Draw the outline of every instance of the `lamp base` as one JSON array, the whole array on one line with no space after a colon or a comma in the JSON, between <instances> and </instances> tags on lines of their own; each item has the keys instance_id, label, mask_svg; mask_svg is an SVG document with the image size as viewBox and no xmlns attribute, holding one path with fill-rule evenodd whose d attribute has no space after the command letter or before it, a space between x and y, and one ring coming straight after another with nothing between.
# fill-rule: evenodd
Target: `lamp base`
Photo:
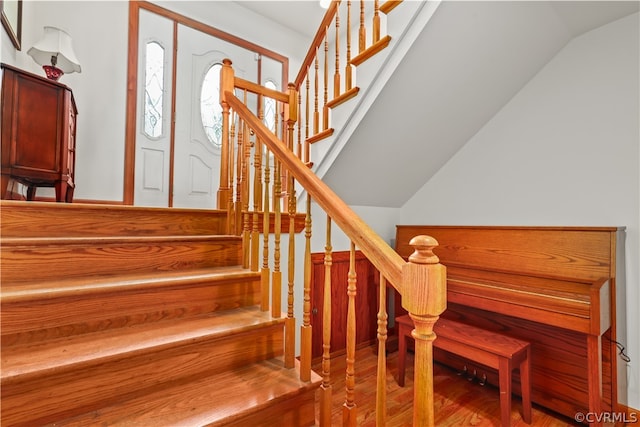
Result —
<instances>
[{"instance_id":1,"label":"lamp base","mask_svg":"<svg viewBox=\"0 0 640 427\"><path fill-rule=\"evenodd\" d=\"M54 66L48 65L44 65L43 68L47 77L48 78L55 81L58 81L59 79L64 73L62 70Z\"/></svg>"}]
</instances>

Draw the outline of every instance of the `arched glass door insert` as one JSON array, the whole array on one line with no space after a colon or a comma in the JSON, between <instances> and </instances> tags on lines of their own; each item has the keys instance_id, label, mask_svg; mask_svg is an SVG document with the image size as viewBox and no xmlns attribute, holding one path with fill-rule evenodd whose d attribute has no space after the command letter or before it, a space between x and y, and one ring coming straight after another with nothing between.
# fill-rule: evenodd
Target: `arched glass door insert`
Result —
<instances>
[{"instance_id":1,"label":"arched glass door insert","mask_svg":"<svg viewBox=\"0 0 640 427\"><path fill-rule=\"evenodd\" d=\"M214 63L206 73L203 79L200 97L200 112L203 128L208 140L216 149L220 149L222 138L222 109L219 98L220 90L220 72L222 67L220 63Z\"/></svg>"}]
</instances>

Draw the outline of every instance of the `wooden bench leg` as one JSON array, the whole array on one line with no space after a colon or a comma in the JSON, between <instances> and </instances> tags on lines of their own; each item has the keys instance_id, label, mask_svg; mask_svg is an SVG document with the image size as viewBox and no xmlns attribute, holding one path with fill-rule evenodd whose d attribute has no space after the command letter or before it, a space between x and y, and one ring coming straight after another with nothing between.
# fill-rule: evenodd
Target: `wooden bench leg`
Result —
<instances>
[{"instance_id":1,"label":"wooden bench leg","mask_svg":"<svg viewBox=\"0 0 640 427\"><path fill-rule=\"evenodd\" d=\"M520 375L522 403L523 407L523 419L527 424L531 424L532 419L531 396L530 360L531 356L529 346L526 351L524 359L520 363L519 369Z\"/></svg>"},{"instance_id":2,"label":"wooden bench leg","mask_svg":"<svg viewBox=\"0 0 640 427\"><path fill-rule=\"evenodd\" d=\"M500 395L501 417L502 426L507 427L511 425L510 421L511 419L511 389L512 375L511 368L512 368L510 359L505 357L500 357L499 362L499 387Z\"/></svg>"},{"instance_id":3,"label":"wooden bench leg","mask_svg":"<svg viewBox=\"0 0 640 427\"><path fill-rule=\"evenodd\" d=\"M398 323L398 385L404 387L405 372L406 366L406 360L407 338L411 332L407 326L401 323Z\"/></svg>"}]
</instances>

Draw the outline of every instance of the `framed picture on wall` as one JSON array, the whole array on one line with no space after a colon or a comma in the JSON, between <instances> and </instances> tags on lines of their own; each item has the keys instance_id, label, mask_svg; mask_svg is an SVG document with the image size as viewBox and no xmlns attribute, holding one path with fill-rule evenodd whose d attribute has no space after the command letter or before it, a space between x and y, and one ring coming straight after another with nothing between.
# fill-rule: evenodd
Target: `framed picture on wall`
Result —
<instances>
[{"instance_id":1,"label":"framed picture on wall","mask_svg":"<svg viewBox=\"0 0 640 427\"><path fill-rule=\"evenodd\" d=\"M0 0L0 4L2 9L1 18L2 25L8 34L11 40L17 50L21 50L22 15L22 6L23 0Z\"/></svg>"}]
</instances>

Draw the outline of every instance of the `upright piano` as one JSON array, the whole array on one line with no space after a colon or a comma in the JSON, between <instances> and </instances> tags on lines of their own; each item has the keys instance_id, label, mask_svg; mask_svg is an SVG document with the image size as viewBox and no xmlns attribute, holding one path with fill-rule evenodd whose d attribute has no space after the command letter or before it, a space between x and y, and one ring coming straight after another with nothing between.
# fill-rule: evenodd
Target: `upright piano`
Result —
<instances>
[{"instance_id":1,"label":"upright piano","mask_svg":"<svg viewBox=\"0 0 640 427\"><path fill-rule=\"evenodd\" d=\"M616 254L622 252L624 229L617 227L518 227L399 225L396 230L396 251L406 259L412 252L409 242L415 235L430 235L440 243L434 252L447 268L447 309L442 316L529 341L532 345L532 401L574 419L577 413L617 413L616 280ZM497 380L497 374L454 355L435 352L436 360L459 369L463 366L486 374L490 382ZM589 419L593 425L600 424L598 420Z\"/></svg>"}]
</instances>

